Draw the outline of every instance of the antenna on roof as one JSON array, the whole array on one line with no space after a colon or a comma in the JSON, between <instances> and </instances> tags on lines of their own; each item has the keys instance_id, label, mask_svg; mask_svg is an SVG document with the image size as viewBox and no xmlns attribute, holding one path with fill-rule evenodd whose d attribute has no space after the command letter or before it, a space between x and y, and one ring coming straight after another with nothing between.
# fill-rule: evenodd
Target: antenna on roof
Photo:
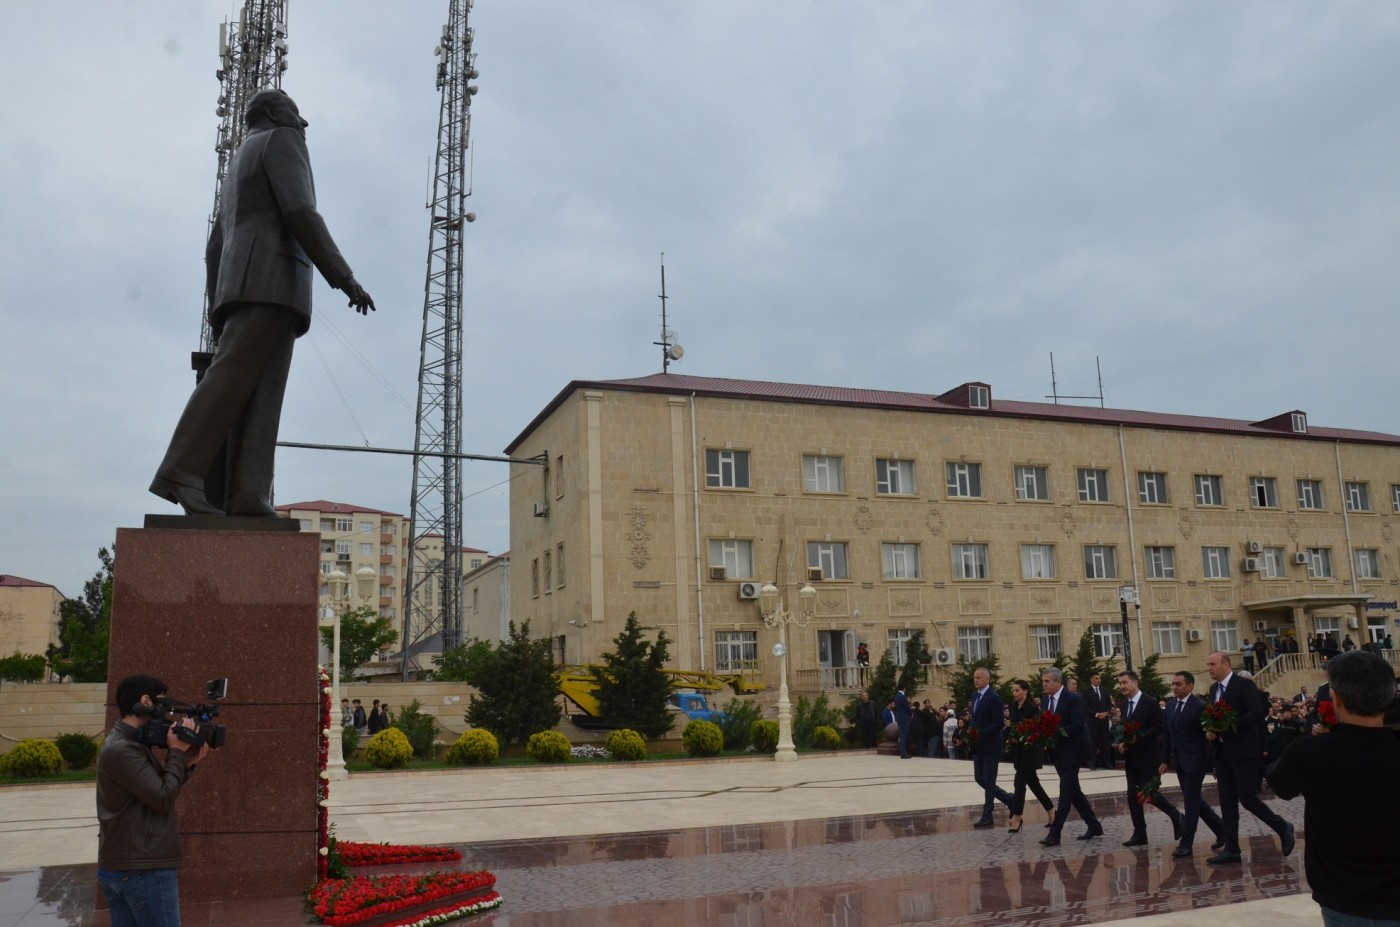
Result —
<instances>
[{"instance_id":1,"label":"antenna on roof","mask_svg":"<svg viewBox=\"0 0 1400 927\"><path fill-rule=\"evenodd\" d=\"M1098 382L1098 395L1074 395L1060 394L1058 390L1054 362L1053 352L1050 352L1050 363L1052 379L1052 393L1044 397L1053 399L1054 404L1058 405L1061 399L1097 400L1101 409L1105 406L1100 358L1096 355L1096 370Z\"/></svg>"},{"instance_id":2,"label":"antenna on roof","mask_svg":"<svg viewBox=\"0 0 1400 927\"><path fill-rule=\"evenodd\" d=\"M663 374L667 373L670 362L680 360L684 355L684 350L679 344L675 343L676 333L667 326L667 299L665 283L664 251L661 255L660 273L661 279L661 292L659 296L661 303L661 318L660 341L652 343L662 347L663 367Z\"/></svg>"}]
</instances>

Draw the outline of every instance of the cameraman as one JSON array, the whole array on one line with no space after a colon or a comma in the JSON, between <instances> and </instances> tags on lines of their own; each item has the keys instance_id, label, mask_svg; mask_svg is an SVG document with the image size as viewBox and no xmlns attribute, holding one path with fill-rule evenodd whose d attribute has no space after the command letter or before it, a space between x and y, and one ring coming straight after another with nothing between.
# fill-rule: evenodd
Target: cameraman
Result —
<instances>
[{"instance_id":1,"label":"cameraman","mask_svg":"<svg viewBox=\"0 0 1400 927\"><path fill-rule=\"evenodd\" d=\"M99 824L98 878L109 907L112 927L180 927L177 874L182 859L175 802L194 767L211 750L206 743L191 753L191 745L177 737L177 727L196 728L195 721L186 717L167 731L165 763L159 762L152 749L138 740L138 729L165 710L156 708L156 700L168 691L163 681L149 675L131 675L121 680L116 689L116 702L121 718L107 736L97 761L96 801Z\"/></svg>"}]
</instances>

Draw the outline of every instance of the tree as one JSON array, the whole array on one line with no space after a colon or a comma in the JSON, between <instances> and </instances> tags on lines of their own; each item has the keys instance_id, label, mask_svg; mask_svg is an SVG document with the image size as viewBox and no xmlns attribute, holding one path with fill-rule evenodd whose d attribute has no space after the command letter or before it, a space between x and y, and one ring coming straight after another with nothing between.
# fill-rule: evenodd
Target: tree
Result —
<instances>
[{"instance_id":1,"label":"tree","mask_svg":"<svg viewBox=\"0 0 1400 927\"><path fill-rule=\"evenodd\" d=\"M921 629L914 632L905 643L906 659L899 672L896 688L902 685L905 689L906 696L912 699L918 690L919 679L926 678L924 668L929 662L929 655L924 631Z\"/></svg>"},{"instance_id":2,"label":"tree","mask_svg":"<svg viewBox=\"0 0 1400 927\"><path fill-rule=\"evenodd\" d=\"M1039 699L1044 696L1043 683L1039 668L1032 668L1026 679L1028 690L1032 698ZM1071 655L1064 653L1059 653L1051 664L1054 668L1059 669L1066 680L1075 676L1071 668L1074 659Z\"/></svg>"},{"instance_id":3,"label":"tree","mask_svg":"<svg viewBox=\"0 0 1400 927\"><path fill-rule=\"evenodd\" d=\"M1144 659L1138 670L1140 687L1143 692L1158 700L1166 698L1169 694L1169 685L1160 672L1157 667L1160 655L1155 653Z\"/></svg>"},{"instance_id":4,"label":"tree","mask_svg":"<svg viewBox=\"0 0 1400 927\"><path fill-rule=\"evenodd\" d=\"M43 655L33 654L21 654L17 649L11 656L0 658L0 680L16 682L34 682L41 681L44 677L47 665L47 660Z\"/></svg>"},{"instance_id":5,"label":"tree","mask_svg":"<svg viewBox=\"0 0 1400 927\"><path fill-rule=\"evenodd\" d=\"M471 697L464 719L470 724L491 731L503 745L514 743L524 744L532 734L553 728L559 721L561 710L557 701L559 694L551 643L548 639L530 641L528 619L518 629L513 621L509 622L507 639L498 643L473 673L476 677L470 682L480 693Z\"/></svg>"},{"instance_id":6,"label":"tree","mask_svg":"<svg viewBox=\"0 0 1400 927\"><path fill-rule=\"evenodd\" d=\"M1114 677L1115 654L1104 657L1098 656L1092 627L1085 629L1079 640L1076 650L1065 672L1077 679L1081 689L1088 686L1093 675L1097 673L1103 676L1105 682Z\"/></svg>"},{"instance_id":7,"label":"tree","mask_svg":"<svg viewBox=\"0 0 1400 927\"><path fill-rule=\"evenodd\" d=\"M975 688L972 676L977 668L986 668L990 676L990 684L1004 700L1010 699L1010 683L999 681L999 659L994 652L969 662L965 657L959 656L957 669L949 673L948 687L952 700L959 710L970 706Z\"/></svg>"},{"instance_id":8,"label":"tree","mask_svg":"<svg viewBox=\"0 0 1400 927\"><path fill-rule=\"evenodd\" d=\"M439 681L465 682L474 685L493 653L492 645L485 640L475 639L468 644L444 651L438 668L434 673L434 680Z\"/></svg>"},{"instance_id":9,"label":"tree","mask_svg":"<svg viewBox=\"0 0 1400 927\"><path fill-rule=\"evenodd\" d=\"M603 665L590 668L602 716L611 724L636 731L646 738L657 738L669 731L674 723L674 714L666 705L674 687L664 669L669 653L669 641L664 630L658 631L656 642L649 642L642 637L645 630L634 612L629 614L624 630L614 639L614 651L601 654Z\"/></svg>"},{"instance_id":10,"label":"tree","mask_svg":"<svg viewBox=\"0 0 1400 927\"><path fill-rule=\"evenodd\" d=\"M114 553L102 547L98 555L102 568L85 583L82 598L64 600L60 605L59 645L49 645L46 655L55 672L61 676L71 677L74 682L102 682L106 680L109 649Z\"/></svg>"},{"instance_id":11,"label":"tree","mask_svg":"<svg viewBox=\"0 0 1400 927\"><path fill-rule=\"evenodd\" d=\"M871 701L876 703L877 711L881 711L893 700L897 685L897 677L898 669L893 661L892 651L887 648L874 668L870 678L868 689Z\"/></svg>"},{"instance_id":12,"label":"tree","mask_svg":"<svg viewBox=\"0 0 1400 927\"><path fill-rule=\"evenodd\" d=\"M390 619L379 616L377 609L371 605L347 611L341 618L340 666L342 679L353 679L359 668L372 659L376 653L397 640L398 632L393 630ZM320 631L322 643L330 650L334 644L334 627L322 627Z\"/></svg>"}]
</instances>

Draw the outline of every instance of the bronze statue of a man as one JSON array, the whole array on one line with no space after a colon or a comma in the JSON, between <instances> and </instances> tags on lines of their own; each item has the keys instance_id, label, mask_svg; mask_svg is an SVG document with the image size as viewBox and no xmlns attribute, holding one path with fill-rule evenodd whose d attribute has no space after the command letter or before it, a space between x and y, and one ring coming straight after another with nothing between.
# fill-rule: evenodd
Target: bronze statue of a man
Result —
<instances>
[{"instance_id":1,"label":"bronze statue of a man","mask_svg":"<svg viewBox=\"0 0 1400 927\"><path fill-rule=\"evenodd\" d=\"M206 249L210 322L217 344L213 360L186 405L149 491L181 506L187 514L255 516L276 516L270 500L274 459L282 403L295 340L310 326L313 264L331 286L345 293L355 311L366 315L375 308L372 298L355 280L316 207L313 180L304 131L307 125L290 96L279 90L263 90L253 97L244 113L249 132L233 158L222 186L220 205ZM223 508L216 507L206 495L205 481L226 443Z\"/></svg>"}]
</instances>

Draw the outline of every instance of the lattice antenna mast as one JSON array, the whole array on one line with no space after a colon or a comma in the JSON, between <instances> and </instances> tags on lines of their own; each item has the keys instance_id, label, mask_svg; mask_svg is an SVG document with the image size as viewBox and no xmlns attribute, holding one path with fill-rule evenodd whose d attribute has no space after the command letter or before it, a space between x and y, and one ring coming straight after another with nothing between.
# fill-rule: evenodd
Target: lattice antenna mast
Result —
<instances>
[{"instance_id":1,"label":"lattice antenna mast","mask_svg":"<svg viewBox=\"0 0 1400 927\"><path fill-rule=\"evenodd\" d=\"M662 347L663 374L668 373L670 363L682 359L685 350L676 341L676 333L668 326L667 313L667 299L665 275L664 256L664 251L661 255L660 271L661 289L659 296L661 304L661 317L660 340L652 344Z\"/></svg>"},{"instance_id":2,"label":"lattice antenna mast","mask_svg":"<svg viewBox=\"0 0 1400 927\"><path fill-rule=\"evenodd\" d=\"M220 86L216 112L220 119L215 148L218 158L215 197L209 221L210 230L219 210L222 185L232 158L245 135L244 112L251 97L261 90L271 88L280 89L282 73L288 68L287 19L289 0L245 0L237 22L223 22L219 28L219 67L216 73ZM207 312L202 314L200 350L207 357L215 350ZM206 308L210 294L206 293Z\"/></svg>"},{"instance_id":3,"label":"lattice antenna mast","mask_svg":"<svg viewBox=\"0 0 1400 927\"><path fill-rule=\"evenodd\" d=\"M462 518L461 458L462 405L462 359L463 229L475 216L464 208L470 192L468 161L471 97L477 92L473 32L468 22L472 0L450 0L448 22L444 25L437 50L436 85L440 92L440 115L433 187L427 206L431 212L420 359L414 464L402 638L402 677L407 680L416 661L414 646L438 631L444 651L461 644ZM441 535L443 556L421 562L416 548L421 537Z\"/></svg>"}]
</instances>

